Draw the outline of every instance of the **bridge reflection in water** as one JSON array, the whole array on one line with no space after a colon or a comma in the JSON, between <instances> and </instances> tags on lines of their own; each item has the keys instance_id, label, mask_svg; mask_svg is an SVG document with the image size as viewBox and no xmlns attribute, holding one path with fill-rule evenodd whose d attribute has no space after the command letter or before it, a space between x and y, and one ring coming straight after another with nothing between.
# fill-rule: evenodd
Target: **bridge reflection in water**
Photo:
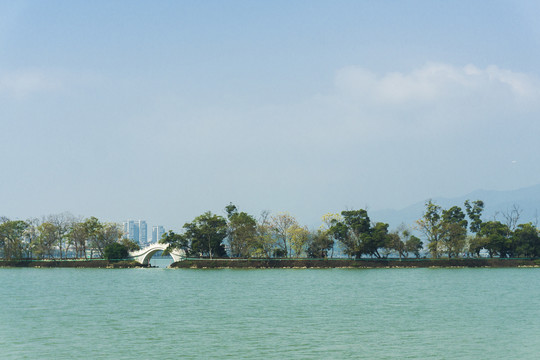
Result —
<instances>
[{"instance_id":1,"label":"bridge reflection in water","mask_svg":"<svg viewBox=\"0 0 540 360\"><path fill-rule=\"evenodd\" d=\"M157 254L152 257L149 262L149 266L155 268L168 268L174 261L172 257L168 255L162 256L160 256L158 252Z\"/></svg>"}]
</instances>

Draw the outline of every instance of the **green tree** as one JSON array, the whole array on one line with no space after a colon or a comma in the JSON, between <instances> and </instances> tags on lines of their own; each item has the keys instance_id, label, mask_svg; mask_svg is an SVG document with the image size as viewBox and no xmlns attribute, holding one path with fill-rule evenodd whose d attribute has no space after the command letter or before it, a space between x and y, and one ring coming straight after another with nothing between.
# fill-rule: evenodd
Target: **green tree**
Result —
<instances>
[{"instance_id":1,"label":"green tree","mask_svg":"<svg viewBox=\"0 0 540 360\"><path fill-rule=\"evenodd\" d=\"M405 251L409 254L414 254L415 257L418 258L420 257L420 252L423 248L423 244L420 238L417 237L413 235L410 235L405 242Z\"/></svg>"},{"instance_id":2,"label":"green tree","mask_svg":"<svg viewBox=\"0 0 540 360\"><path fill-rule=\"evenodd\" d=\"M296 224L288 229L290 239L291 249L290 256L294 252L295 257L300 257L305 250L305 248L308 242L310 233L307 227L302 227Z\"/></svg>"},{"instance_id":3,"label":"green tree","mask_svg":"<svg viewBox=\"0 0 540 360\"><path fill-rule=\"evenodd\" d=\"M446 251L449 258L454 257L458 257L460 253L464 250L466 243L467 229L468 223L461 208L457 206L454 206L449 209L442 211L442 233L440 239L443 247Z\"/></svg>"},{"instance_id":4,"label":"green tree","mask_svg":"<svg viewBox=\"0 0 540 360\"><path fill-rule=\"evenodd\" d=\"M329 231L332 235L335 238L342 244L343 250L346 255L358 258L365 254L377 257L381 257L379 249L384 247L387 241L388 229L388 224L382 223L376 223L372 229L370 220L367 211L363 209L357 210L342 211L342 221L335 221Z\"/></svg>"},{"instance_id":5,"label":"green tree","mask_svg":"<svg viewBox=\"0 0 540 360\"><path fill-rule=\"evenodd\" d=\"M42 258L46 257L53 258L54 256L54 248L58 241L58 230L55 225L49 222L43 222L37 227L39 234L33 247L33 252L38 258Z\"/></svg>"},{"instance_id":6,"label":"green tree","mask_svg":"<svg viewBox=\"0 0 540 360\"><path fill-rule=\"evenodd\" d=\"M371 229L370 227L368 234L362 238L362 252L369 255L373 257L380 258L382 257L378 249L384 249L387 245L389 241L389 234L388 229L389 225L387 223L377 222Z\"/></svg>"},{"instance_id":7,"label":"green tree","mask_svg":"<svg viewBox=\"0 0 540 360\"><path fill-rule=\"evenodd\" d=\"M387 235L387 240L385 246L385 257L387 257L391 252L395 251L398 255L400 259L403 257L408 257L405 248L405 244L401 237L400 233L403 233L399 231L393 231Z\"/></svg>"},{"instance_id":8,"label":"green tree","mask_svg":"<svg viewBox=\"0 0 540 360\"><path fill-rule=\"evenodd\" d=\"M528 257L540 257L540 238L538 233L538 229L530 223L518 225L512 236L517 256Z\"/></svg>"},{"instance_id":9,"label":"green tree","mask_svg":"<svg viewBox=\"0 0 540 360\"><path fill-rule=\"evenodd\" d=\"M120 225L115 223L106 223L101 226L98 232L98 236L95 239L93 245L97 250L100 257L104 257L105 255L104 251L106 246L117 243L119 242L123 234Z\"/></svg>"},{"instance_id":10,"label":"green tree","mask_svg":"<svg viewBox=\"0 0 540 360\"><path fill-rule=\"evenodd\" d=\"M256 242L257 232L257 222L254 217L244 212L238 212L236 206L229 204L226 208L228 216L228 229L227 236L232 257L250 257L254 253L257 246Z\"/></svg>"},{"instance_id":11,"label":"green tree","mask_svg":"<svg viewBox=\"0 0 540 360\"><path fill-rule=\"evenodd\" d=\"M324 231L319 229L315 232L311 234L308 240L307 248L306 252L308 257L313 258L328 258L328 253L334 246L334 240L333 238L328 230Z\"/></svg>"},{"instance_id":12,"label":"green tree","mask_svg":"<svg viewBox=\"0 0 540 360\"><path fill-rule=\"evenodd\" d=\"M226 253L223 242L227 235L227 223L225 219L208 211L205 213L197 217L190 223L184 224L185 234L186 238L189 242L193 253L203 256L215 257L222 257L226 255Z\"/></svg>"},{"instance_id":13,"label":"green tree","mask_svg":"<svg viewBox=\"0 0 540 360\"><path fill-rule=\"evenodd\" d=\"M498 221L489 221L483 223L478 235L484 238L485 248L487 250L490 257L497 255L502 258L509 257L513 253L512 248L512 242L510 236L511 232L508 226Z\"/></svg>"},{"instance_id":14,"label":"green tree","mask_svg":"<svg viewBox=\"0 0 540 360\"><path fill-rule=\"evenodd\" d=\"M464 204L469 221L469 229L474 235L468 238L468 254L474 254L479 258L481 250L485 248L486 244L486 239L480 236L479 233L482 227L483 222L482 222L481 218L484 207L484 202L480 200L473 201L472 203L467 199Z\"/></svg>"},{"instance_id":15,"label":"green tree","mask_svg":"<svg viewBox=\"0 0 540 360\"><path fill-rule=\"evenodd\" d=\"M486 237L480 236L480 234L475 234L474 236L470 236L469 239L468 246L468 250L469 254L474 254L476 257L480 257L480 253L482 249L486 249L488 244L487 239Z\"/></svg>"},{"instance_id":16,"label":"green tree","mask_svg":"<svg viewBox=\"0 0 540 360\"><path fill-rule=\"evenodd\" d=\"M484 202L480 200L473 201L472 203L467 199L464 204L465 205L466 213L470 220L470 226L469 228L472 233L476 234L480 231L482 223L481 217L484 207Z\"/></svg>"},{"instance_id":17,"label":"green tree","mask_svg":"<svg viewBox=\"0 0 540 360\"><path fill-rule=\"evenodd\" d=\"M110 260L118 260L125 259L128 257L129 253L128 248L124 245L120 243L116 242L105 245L103 252L103 255L105 259Z\"/></svg>"},{"instance_id":18,"label":"green tree","mask_svg":"<svg viewBox=\"0 0 540 360\"><path fill-rule=\"evenodd\" d=\"M120 243L124 246L125 246L128 251L135 251L140 250L140 248L139 244L132 240L128 238L122 238Z\"/></svg>"},{"instance_id":19,"label":"green tree","mask_svg":"<svg viewBox=\"0 0 540 360\"><path fill-rule=\"evenodd\" d=\"M163 234L161 240L160 238L159 243L165 244L169 244L169 248L174 248L185 251L185 253L189 255L191 252L189 241L185 234L178 234L171 230L170 229L167 233Z\"/></svg>"},{"instance_id":20,"label":"green tree","mask_svg":"<svg viewBox=\"0 0 540 360\"><path fill-rule=\"evenodd\" d=\"M0 246L3 251L3 255L6 260L17 259L23 258L24 250L24 233L28 226L27 222L20 220L11 221L3 218L4 222L0 223Z\"/></svg>"},{"instance_id":21,"label":"green tree","mask_svg":"<svg viewBox=\"0 0 540 360\"><path fill-rule=\"evenodd\" d=\"M94 258L94 251L98 250L101 244L101 242L99 238L101 230L103 226L96 217L92 217L85 219L83 224L85 233L86 241L85 239L86 244L85 248L90 248L90 258ZM86 252L85 255L86 258Z\"/></svg>"},{"instance_id":22,"label":"green tree","mask_svg":"<svg viewBox=\"0 0 540 360\"><path fill-rule=\"evenodd\" d=\"M432 200L428 200L425 205L426 209L422 217L416 222L418 229L426 238L428 242L428 250L430 251L433 258L439 257L440 251L440 241L443 233L442 218L442 211L441 207L433 203Z\"/></svg>"},{"instance_id":23,"label":"green tree","mask_svg":"<svg viewBox=\"0 0 540 360\"><path fill-rule=\"evenodd\" d=\"M321 230L328 239L327 245L331 247L326 250L330 250L330 258L333 258L335 241L336 243L337 239L335 238L333 233L331 229L334 225L338 223L343 222L343 218L340 214L332 213L328 213L322 216L322 224L320 227ZM323 245L326 241L320 244ZM327 255L323 256L326 257Z\"/></svg>"},{"instance_id":24,"label":"green tree","mask_svg":"<svg viewBox=\"0 0 540 360\"><path fill-rule=\"evenodd\" d=\"M370 234L370 219L366 210L362 209L356 210L342 211L341 215L343 219L343 223L336 223L333 228L334 237L335 235L343 245L345 254L359 258L365 253L363 241Z\"/></svg>"},{"instance_id":25,"label":"green tree","mask_svg":"<svg viewBox=\"0 0 540 360\"><path fill-rule=\"evenodd\" d=\"M33 248L38 239L39 235L38 226L39 228L40 223L39 219L35 218L31 219L28 219L26 222L28 226L26 228L23 235L24 240L23 241L23 256L26 258L33 258Z\"/></svg>"}]
</instances>

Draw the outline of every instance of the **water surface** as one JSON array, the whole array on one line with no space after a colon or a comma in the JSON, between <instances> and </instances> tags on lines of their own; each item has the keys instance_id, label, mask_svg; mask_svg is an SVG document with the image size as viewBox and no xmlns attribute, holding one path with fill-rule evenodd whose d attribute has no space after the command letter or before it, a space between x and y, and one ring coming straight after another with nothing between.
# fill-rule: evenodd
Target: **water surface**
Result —
<instances>
[{"instance_id":1,"label":"water surface","mask_svg":"<svg viewBox=\"0 0 540 360\"><path fill-rule=\"evenodd\" d=\"M504 269L318 269L210 270L173 269L24 269L0 269L0 359L71 359L75 358L130 359L137 357L156 359L252 358L298 359L509 359L536 359L540 350L540 268Z\"/></svg>"}]
</instances>

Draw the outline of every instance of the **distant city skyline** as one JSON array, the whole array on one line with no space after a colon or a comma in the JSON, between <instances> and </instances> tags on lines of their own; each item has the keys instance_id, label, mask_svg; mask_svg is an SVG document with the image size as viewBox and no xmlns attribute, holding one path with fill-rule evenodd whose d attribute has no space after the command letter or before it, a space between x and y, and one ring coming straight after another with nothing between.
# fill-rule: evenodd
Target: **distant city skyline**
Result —
<instances>
[{"instance_id":1,"label":"distant city skyline","mask_svg":"<svg viewBox=\"0 0 540 360\"><path fill-rule=\"evenodd\" d=\"M146 220L133 220L129 219L129 220L123 222L123 229L124 237L136 242L140 245L145 245L150 243L154 243L158 242L161 237L165 232L164 226L160 225L156 225L152 227L152 233L149 239L147 231L148 226Z\"/></svg>"}]
</instances>

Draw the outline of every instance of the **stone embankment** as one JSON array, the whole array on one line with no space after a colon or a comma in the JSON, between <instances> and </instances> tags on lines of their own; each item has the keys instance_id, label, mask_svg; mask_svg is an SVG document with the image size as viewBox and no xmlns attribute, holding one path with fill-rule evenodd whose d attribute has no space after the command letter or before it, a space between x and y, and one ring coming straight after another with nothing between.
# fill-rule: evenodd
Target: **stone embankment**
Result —
<instances>
[{"instance_id":1,"label":"stone embankment","mask_svg":"<svg viewBox=\"0 0 540 360\"><path fill-rule=\"evenodd\" d=\"M474 268L482 267L493 268L516 267L540 267L540 259L509 259L461 258L459 259L362 259L357 260L347 259L211 259L189 259L171 264L170 268L194 268L198 269L229 268L247 269L252 268L317 268L321 269L328 268L428 268L436 267L447 268L469 267Z\"/></svg>"},{"instance_id":2,"label":"stone embankment","mask_svg":"<svg viewBox=\"0 0 540 360\"><path fill-rule=\"evenodd\" d=\"M129 268L142 267L142 265L135 261L119 261L97 260L25 260L5 260L0 262L0 267L22 267L45 268Z\"/></svg>"}]
</instances>

